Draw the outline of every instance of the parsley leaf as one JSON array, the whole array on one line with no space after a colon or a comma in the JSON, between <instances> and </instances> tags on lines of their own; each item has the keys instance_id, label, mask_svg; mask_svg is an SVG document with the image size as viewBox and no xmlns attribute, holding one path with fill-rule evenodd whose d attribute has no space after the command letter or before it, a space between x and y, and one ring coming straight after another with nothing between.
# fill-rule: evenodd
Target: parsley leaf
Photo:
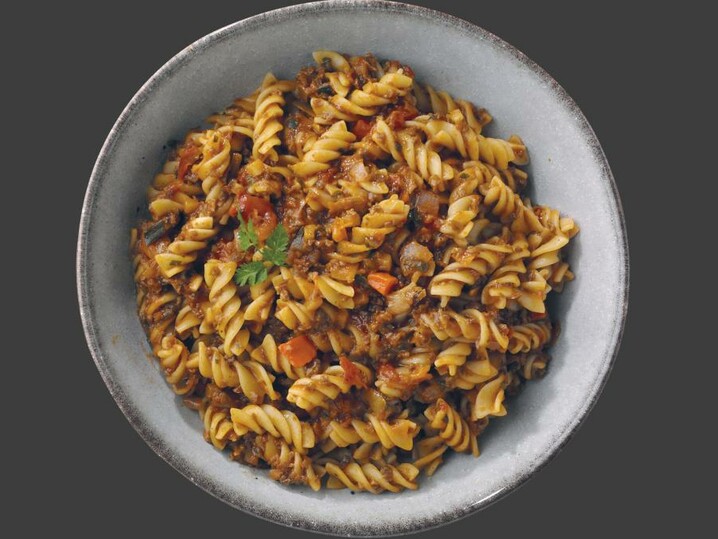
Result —
<instances>
[{"instance_id":1,"label":"parsley leaf","mask_svg":"<svg viewBox=\"0 0 718 539\"><path fill-rule=\"evenodd\" d=\"M278 266L284 265L286 260L287 251L289 243L289 237L287 232L283 225L281 224L275 227L271 234L267 239L264 247L261 252L264 260L272 263Z\"/></svg>"},{"instance_id":2,"label":"parsley leaf","mask_svg":"<svg viewBox=\"0 0 718 539\"><path fill-rule=\"evenodd\" d=\"M252 261L244 264L238 268L235 274L235 282L241 286L248 285L253 286L262 282L267 279L268 275L267 269L263 263L258 261Z\"/></svg>"},{"instance_id":3,"label":"parsley leaf","mask_svg":"<svg viewBox=\"0 0 718 539\"><path fill-rule=\"evenodd\" d=\"M257 247L259 240L255 230L253 222L251 219L247 222L243 220L241 213L238 213L238 217L240 224L237 233L237 243L241 251L246 251L251 247Z\"/></svg>"}]
</instances>

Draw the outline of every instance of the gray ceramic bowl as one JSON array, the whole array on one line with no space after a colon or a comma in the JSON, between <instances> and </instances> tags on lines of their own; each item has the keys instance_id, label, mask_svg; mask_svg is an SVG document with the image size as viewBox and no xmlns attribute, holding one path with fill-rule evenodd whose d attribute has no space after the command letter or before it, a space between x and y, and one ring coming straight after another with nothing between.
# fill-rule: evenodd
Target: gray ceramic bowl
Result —
<instances>
[{"instance_id":1,"label":"gray ceramic bowl","mask_svg":"<svg viewBox=\"0 0 718 539\"><path fill-rule=\"evenodd\" d=\"M602 149L585 117L564 90L543 70L517 50L486 31L448 15L413 6L379 1L311 3L277 10L239 22L204 37L175 56L144 85L123 112L105 142L90 179L82 212L77 253L77 275L81 313L90 350L108 387L123 412L149 445L188 479L230 505L282 524L328 533L360 535L397 534L436 526L472 513L507 494L528 479L562 448L596 401L616 356L627 306L628 258L626 235L618 194ZM311 61L310 52L320 47L358 54L371 51L380 57L399 59L413 67L419 79L488 108L496 120L489 132L502 137L518 132L525 140L532 156L530 170L534 200L562 209L582 226L570 256L577 278L555 302L554 312L563 327L549 374L510 403L508 417L496 421L481 439L482 457L452 456L433 477L422 480L420 489L395 495L353 495L346 491L312 491L285 487L267 478L264 472L237 464L202 440L199 417L182 406L166 385L156 364L147 360L150 350L135 312L135 295L127 246L129 232L144 205L145 188L163 161L165 142L179 138L202 118L256 87L267 70L287 77Z\"/></svg>"}]
</instances>

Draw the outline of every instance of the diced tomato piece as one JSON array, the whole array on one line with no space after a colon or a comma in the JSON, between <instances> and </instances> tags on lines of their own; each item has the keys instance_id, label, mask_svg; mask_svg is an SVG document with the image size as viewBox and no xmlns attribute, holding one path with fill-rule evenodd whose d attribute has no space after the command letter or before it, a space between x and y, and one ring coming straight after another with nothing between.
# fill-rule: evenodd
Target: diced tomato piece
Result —
<instances>
[{"instance_id":1,"label":"diced tomato piece","mask_svg":"<svg viewBox=\"0 0 718 539\"><path fill-rule=\"evenodd\" d=\"M405 105L404 106L394 109L389 115L387 119L387 124L394 130L403 128L406 121L416 118L418 115L418 111L414 106Z\"/></svg>"},{"instance_id":2,"label":"diced tomato piece","mask_svg":"<svg viewBox=\"0 0 718 539\"><path fill-rule=\"evenodd\" d=\"M277 225L278 221L276 214L273 209L271 204L268 200L258 197L246 194L241 194L238 200L238 209L246 223L250 218L253 222L255 230L260 241L266 240Z\"/></svg>"},{"instance_id":3,"label":"diced tomato piece","mask_svg":"<svg viewBox=\"0 0 718 539\"><path fill-rule=\"evenodd\" d=\"M371 124L364 119L360 119L355 122L353 129L352 127L352 132L358 139L362 139L370 132L371 128Z\"/></svg>"},{"instance_id":4,"label":"diced tomato piece","mask_svg":"<svg viewBox=\"0 0 718 539\"><path fill-rule=\"evenodd\" d=\"M344 356L339 357L340 365L344 371L344 377L347 382L358 387L366 387L366 381L358 367L354 363Z\"/></svg>"}]
</instances>

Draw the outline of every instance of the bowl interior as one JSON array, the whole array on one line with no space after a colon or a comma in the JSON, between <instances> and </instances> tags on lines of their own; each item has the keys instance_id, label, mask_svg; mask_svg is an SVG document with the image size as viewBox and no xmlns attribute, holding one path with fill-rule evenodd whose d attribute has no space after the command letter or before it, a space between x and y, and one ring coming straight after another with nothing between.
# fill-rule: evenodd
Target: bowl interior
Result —
<instances>
[{"instance_id":1,"label":"bowl interior","mask_svg":"<svg viewBox=\"0 0 718 539\"><path fill-rule=\"evenodd\" d=\"M599 144L578 108L552 80L519 53L491 35L464 22L423 9L379 2L343 2L296 6L243 21L200 40L183 51L156 74L132 101L111 133L96 166L86 198L78 248L78 283L88 342L106 382L129 419L155 450L195 483L229 503L282 523L320 531L351 534L392 534L436 525L466 514L509 491L556 452L592 405L608 372L619 341L626 302L627 255L619 201ZM136 315L134 287L128 251L129 231L145 208L145 190L163 161L168 141L178 138L212 112L223 108L235 97L250 93L268 70L280 77L290 77L301 67L312 62L311 52L318 47L359 54L371 51L379 57L398 59L412 67L421 81L487 108L495 118L487 133L496 136L520 135L529 147L531 195L535 201L555 207L575 219L582 229L573 244L570 260L577 277L553 303L553 314L563 328L546 378L529 384L520 396L508 403L509 416L494 421L480 441L482 457L451 456L433 477L423 479L419 490L379 496L289 488L268 479L264 472L234 463L202 440L199 416L183 407L163 381Z\"/></svg>"}]
</instances>

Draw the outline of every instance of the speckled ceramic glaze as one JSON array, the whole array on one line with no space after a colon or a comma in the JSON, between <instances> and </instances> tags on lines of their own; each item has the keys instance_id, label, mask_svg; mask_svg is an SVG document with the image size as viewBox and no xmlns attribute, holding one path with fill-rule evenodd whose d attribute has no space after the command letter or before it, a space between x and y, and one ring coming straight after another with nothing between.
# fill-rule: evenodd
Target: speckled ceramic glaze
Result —
<instances>
[{"instance_id":1,"label":"speckled ceramic glaze","mask_svg":"<svg viewBox=\"0 0 718 539\"><path fill-rule=\"evenodd\" d=\"M350 535L391 535L438 526L483 508L519 486L561 449L595 403L613 363L618 348L627 306L628 260L626 237L618 193L599 143L579 108L553 79L520 52L483 29L441 13L409 5L375 1L311 3L270 12L230 25L190 45L161 68L137 93L110 132L93 171L84 202L77 250L77 276L81 313L90 350L109 389L127 418L151 447L192 482L231 505L282 524L323 532ZM128 251L129 232L145 203L145 189L163 162L167 140L177 139L210 113L226 106L234 97L251 93L267 70L288 78L311 61L311 51L322 48L358 54L371 51L381 58L399 59L414 68L418 79L488 108L495 119L488 133L499 137L520 134L530 150L532 198L575 218L581 228L569 254L577 279L553 302L553 313L563 328L548 375L508 404L509 416L494 421L480 440L481 458L453 454L432 478L422 478L419 490L378 496L287 487L268 479L265 472L234 463L203 440L198 415L183 407L167 386L156 364L147 360L151 352L136 313L134 285Z\"/></svg>"}]
</instances>

